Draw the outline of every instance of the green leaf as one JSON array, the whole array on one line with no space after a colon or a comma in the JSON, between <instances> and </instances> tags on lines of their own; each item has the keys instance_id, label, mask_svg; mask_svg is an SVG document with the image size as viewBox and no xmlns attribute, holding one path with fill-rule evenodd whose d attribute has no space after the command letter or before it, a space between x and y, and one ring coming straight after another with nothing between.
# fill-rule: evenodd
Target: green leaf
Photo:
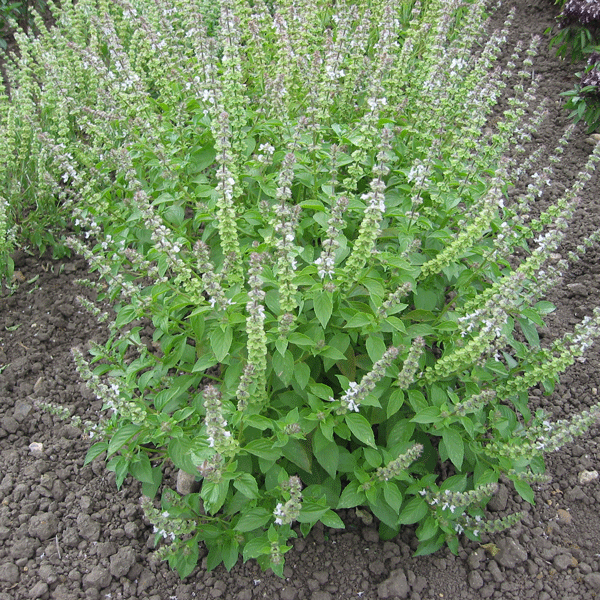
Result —
<instances>
[{"instance_id":1,"label":"green leaf","mask_svg":"<svg viewBox=\"0 0 600 600\"><path fill-rule=\"evenodd\" d=\"M273 440L272 439L256 439L248 443L243 449L252 454L269 461L276 461L281 457L281 453L279 449L273 447Z\"/></svg>"},{"instance_id":2,"label":"green leaf","mask_svg":"<svg viewBox=\"0 0 600 600\"><path fill-rule=\"evenodd\" d=\"M442 421L443 419L440 415L440 408L436 406L430 406L418 412L411 420L412 422L425 424L432 423L436 423Z\"/></svg>"},{"instance_id":3,"label":"green leaf","mask_svg":"<svg viewBox=\"0 0 600 600\"><path fill-rule=\"evenodd\" d=\"M364 447L363 451L366 461L370 467L375 468L380 467L382 463L382 459L381 455L378 451L368 447Z\"/></svg>"},{"instance_id":4,"label":"green leaf","mask_svg":"<svg viewBox=\"0 0 600 600\"><path fill-rule=\"evenodd\" d=\"M286 350L283 357L279 352L274 353L273 358L273 368L277 377L280 379L285 386L289 386L294 376L294 358L292 354L289 350Z\"/></svg>"},{"instance_id":5,"label":"green leaf","mask_svg":"<svg viewBox=\"0 0 600 600\"><path fill-rule=\"evenodd\" d=\"M444 544L445 540L445 534L440 534L439 536L430 540L426 541L420 543L416 551L413 556L423 556L431 554L435 552L441 548Z\"/></svg>"},{"instance_id":6,"label":"green leaf","mask_svg":"<svg viewBox=\"0 0 600 600\"><path fill-rule=\"evenodd\" d=\"M244 545L243 556L244 562L252 558L257 558L264 555L270 555L271 551L271 544L266 534L250 540Z\"/></svg>"},{"instance_id":7,"label":"green leaf","mask_svg":"<svg viewBox=\"0 0 600 600\"><path fill-rule=\"evenodd\" d=\"M332 528L340 529L344 529L345 525L339 516L332 510L329 510L320 517L320 521L326 526Z\"/></svg>"},{"instance_id":8,"label":"green leaf","mask_svg":"<svg viewBox=\"0 0 600 600\"><path fill-rule=\"evenodd\" d=\"M540 345L539 335L534 323L532 323L529 319L521 318L517 318L517 320L525 337L531 346L539 347Z\"/></svg>"},{"instance_id":9,"label":"green leaf","mask_svg":"<svg viewBox=\"0 0 600 600\"><path fill-rule=\"evenodd\" d=\"M329 346L326 346L318 352L319 355L336 361L345 360L346 356L337 349Z\"/></svg>"},{"instance_id":10,"label":"green leaf","mask_svg":"<svg viewBox=\"0 0 600 600\"><path fill-rule=\"evenodd\" d=\"M448 456L457 469L461 470L464 457L464 444L463 439L459 433L455 429L445 428L442 432L442 437L448 453Z\"/></svg>"},{"instance_id":11,"label":"green leaf","mask_svg":"<svg viewBox=\"0 0 600 600\"><path fill-rule=\"evenodd\" d=\"M324 400L328 400L333 397L333 390L328 386L324 384L318 383L313 383L309 385L309 391L313 394L319 398Z\"/></svg>"},{"instance_id":12,"label":"green leaf","mask_svg":"<svg viewBox=\"0 0 600 600\"><path fill-rule=\"evenodd\" d=\"M88 449L84 462L84 466L88 464L107 450L108 446L108 441L102 441L95 444Z\"/></svg>"},{"instance_id":13,"label":"green leaf","mask_svg":"<svg viewBox=\"0 0 600 600\"><path fill-rule=\"evenodd\" d=\"M289 438L288 443L281 449L282 455L308 473L312 473L312 459L310 454L302 441L294 438Z\"/></svg>"},{"instance_id":14,"label":"green leaf","mask_svg":"<svg viewBox=\"0 0 600 600\"><path fill-rule=\"evenodd\" d=\"M249 499L254 499L259 497L258 485L255 478L249 473L241 473L233 482L235 488L237 489Z\"/></svg>"},{"instance_id":15,"label":"green leaf","mask_svg":"<svg viewBox=\"0 0 600 600\"><path fill-rule=\"evenodd\" d=\"M239 545L237 541L232 538L228 538L223 545L221 552L224 565L228 572L234 567L237 561L239 553Z\"/></svg>"},{"instance_id":16,"label":"green leaf","mask_svg":"<svg viewBox=\"0 0 600 600\"><path fill-rule=\"evenodd\" d=\"M162 215L164 219L176 227L180 227L183 222L185 218L185 213L183 207L179 205L173 204L166 209Z\"/></svg>"},{"instance_id":17,"label":"green leaf","mask_svg":"<svg viewBox=\"0 0 600 600\"><path fill-rule=\"evenodd\" d=\"M326 438L322 433L320 428L316 428L312 441L313 452L318 463L325 469L332 479L335 479L339 460L339 449L336 443Z\"/></svg>"},{"instance_id":18,"label":"green leaf","mask_svg":"<svg viewBox=\"0 0 600 600\"><path fill-rule=\"evenodd\" d=\"M384 498L392 510L399 515L403 500L402 494L395 483L387 481L383 482L383 486Z\"/></svg>"},{"instance_id":19,"label":"green leaf","mask_svg":"<svg viewBox=\"0 0 600 600\"><path fill-rule=\"evenodd\" d=\"M314 308L317 318L325 330L331 316L333 308L332 298L332 294L323 290L316 295L314 299Z\"/></svg>"},{"instance_id":20,"label":"green leaf","mask_svg":"<svg viewBox=\"0 0 600 600\"><path fill-rule=\"evenodd\" d=\"M219 362L211 353L207 352L197 360L192 369L193 373L201 372L215 365Z\"/></svg>"},{"instance_id":21,"label":"green leaf","mask_svg":"<svg viewBox=\"0 0 600 600\"><path fill-rule=\"evenodd\" d=\"M119 429L113 436L110 441L107 448L107 456L110 456L120 449L125 444L135 436L140 430L140 426L132 424L128 424Z\"/></svg>"},{"instance_id":22,"label":"green leaf","mask_svg":"<svg viewBox=\"0 0 600 600\"><path fill-rule=\"evenodd\" d=\"M186 542L183 548L173 556L169 557L169 566L177 571L180 578L184 579L190 575L198 563L199 555L199 546L196 537Z\"/></svg>"},{"instance_id":23,"label":"green leaf","mask_svg":"<svg viewBox=\"0 0 600 600\"><path fill-rule=\"evenodd\" d=\"M396 388L390 395L387 403L386 410L386 415L388 419L392 416L398 412L404 403L404 394L402 390Z\"/></svg>"},{"instance_id":24,"label":"green leaf","mask_svg":"<svg viewBox=\"0 0 600 600\"><path fill-rule=\"evenodd\" d=\"M337 509L351 508L363 505L366 503L366 496L364 491L358 489L360 484L355 480L349 483L343 490L338 503Z\"/></svg>"},{"instance_id":25,"label":"green leaf","mask_svg":"<svg viewBox=\"0 0 600 600\"><path fill-rule=\"evenodd\" d=\"M437 520L431 515L421 522L415 533L419 541L425 541L430 539L439 532L439 526Z\"/></svg>"},{"instance_id":26,"label":"green leaf","mask_svg":"<svg viewBox=\"0 0 600 600\"><path fill-rule=\"evenodd\" d=\"M229 487L229 480L223 480L217 483L205 479L203 482L200 494L201 497L204 502L204 506L208 513L214 515L223 505L226 499Z\"/></svg>"},{"instance_id":27,"label":"green leaf","mask_svg":"<svg viewBox=\"0 0 600 600\"><path fill-rule=\"evenodd\" d=\"M372 335L367 338L366 344L366 348L370 359L374 363L381 359L386 350L386 343L380 338Z\"/></svg>"},{"instance_id":28,"label":"green leaf","mask_svg":"<svg viewBox=\"0 0 600 600\"><path fill-rule=\"evenodd\" d=\"M534 492L530 485L526 482L515 477L512 479L514 486L516 490L522 498L530 504L535 506Z\"/></svg>"},{"instance_id":29,"label":"green leaf","mask_svg":"<svg viewBox=\"0 0 600 600\"><path fill-rule=\"evenodd\" d=\"M429 405L422 392L418 390L410 389L407 392L409 402L415 413L417 414L425 409L429 407Z\"/></svg>"},{"instance_id":30,"label":"green leaf","mask_svg":"<svg viewBox=\"0 0 600 600\"><path fill-rule=\"evenodd\" d=\"M534 305L534 309L539 313L544 315L549 314L555 311L556 309L555 305L550 302L546 301L539 301Z\"/></svg>"},{"instance_id":31,"label":"green leaf","mask_svg":"<svg viewBox=\"0 0 600 600\"><path fill-rule=\"evenodd\" d=\"M420 286L419 287L414 295L414 302L416 309L421 310L427 311L431 311L435 309L437 305L438 301L439 294L432 290L425 289Z\"/></svg>"},{"instance_id":32,"label":"green leaf","mask_svg":"<svg viewBox=\"0 0 600 600\"><path fill-rule=\"evenodd\" d=\"M429 507L423 498L416 496L406 503L400 514L398 522L401 524L413 524L419 522L428 513Z\"/></svg>"},{"instance_id":33,"label":"green leaf","mask_svg":"<svg viewBox=\"0 0 600 600\"><path fill-rule=\"evenodd\" d=\"M310 379L311 374L309 366L305 363L299 363L295 365L294 374L294 378L301 390L305 389Z\"/></svg>"},{"instance_id":34,"label":"green leaf","mask_svg":"<svg viewBox=\"0 0 600 600\"><path fill-rule=\"evenodd\" d=\"M532 322L540 327L544 327L544 322L539 315L534 309L530 308L526 308L521 311L521 315Z\"/></svg>"},{"instance_id":35,"label":"green leaf","mask_svg":"<svg viewBox=\"0 0 600 600\"><path fill-rule=\"evenodd\" d=\"M370 502L369 506L374 515L382 522L386 524L388 527L393 528L398 524L398 511L391 508L387 502L380 496L375 502Z\"/></svg>"},{"instance_id":36,"label":"green leaf","mask_svg":"<svg viewBox=\"0 0 600 600\"><path fill-rule=\"evenodd\" d=\"M216 153L212 144L205 147L191 155L189 166L193 173L197 173L209 167L214 161Z\"/></svg>"},{"instance_id":37,"label":"green leaf","mask_svg":"<svg viewBox=\"0 0 600 600\"><path fill-rule=\"evenodd\" d=\"M372 428L366 418L359 414L355 413L347 413L344 417L345 421L353 435L363 443L373 448L376 448L375 440Z\"/></svg>"},{"instance_id":38,"label":"green leaf","mask_svg":"<svg viewBox=\"0 0 600 600\"><path fill-rule=\"evenodd\" d=\"M210 337L211 347L218 362L221 362L228 354L233 338L233 332L231 327L227 326L224 329L220 327L215 328Z\"/></svg>"},{"instance_id":39,"label":"green leaf","mask_svg":"<svg viewBox=\"0 0 600 600\"><path fill-rule=\"evenodd\" d=\"M293 332L288 335L287 339L288 339L289 343L294 344L298 346L305 347L312 347L316 346L316 341L308 336L304 334L296 332Z\"/></svg>"},{"instance_id":40,"label":"green leaf","mask_svg":"<svg viewBox=\"0 0 600 600\"><path fill-rule=\"evenodd\" d=\"M153 480L152 483L142 483L142 491L143 495L149 498L154 498L162 482L163 476L160 466L152 469Z\"/></svg>"},{"instance_id":41,"label":"green leaf","mask_svg":"<svg viewBox=\"0 0 600 600\"><path fill-rule=\"evenodd\" d=\"M184 439L172 438L168 445L167 454L177 468L181 469L191 474L197 474L197 470L196 466L192 460L190 452L192 445L191 439Z\"/></svg>"},{"instance_id":42,"label":"green leaf","mask_svg":"<svg viewBox=\"0 0 600 600\"><path fill-rule=\"evenodd\" d=\"M424 337L432 335L435 335L435 329L428 325L421 323L417 323L407 328L406 335L412 338L419 337Z\"/></svg>"},{"instance_id":43,"label":"green leaf","mask_svg":"<svg viewBox=\"0 0 600 600\"><path fill-rule=\"evenodd\" d=\"M245 421L246 425L257 429L261 431L264 431L273 427L273 421L263 415L255 414L247 417Z\"/></svg>"},{"instance_id":44,"label":"green leaf","mask_svg":"<svg viewBox=\"0 0 600 600\"><path fill-rule=\"evenodd\" d=\"M273 515L263 507L258 507L245 511L235 527L235 531L242 532L248 532L253 531L267 524Z\"/></svg>"},{"instance_id":45,"label":"green leaf","mask_svg":"<svg viewBox=\"0 0 600 600\"><path fill-rule=\"evenodd\" d=\"M141 452L130 462L129 470L134 478L143 483L154 484L154 479L153 470L148 456L145 452Z\"/></svg>"},{"instance_id":46,"label":"green leaf","mask_svg":"<svg viewBox=\"0 0 600 600\"><path fill-rule=\"evenodd\" d=\"M350 318L347 322L345 326L347 328L362 328L368 326L372 324L374 320L371 316L361 312L359 312Z\"/></svg>"},{"instance_id":47,"label":"green leaf","mask_svg":"<svg viewBox=\"0 0 600 600\"><path fill-rule=\"evenodd\" d=\"M208 554L206 558L206 568L209 572L214 569L222 562L223 558L222 550L223 546L221 543L219 544L210 545L208 549Z\"/></svg>"},{"instance_id":48,"label":"green leaf","mask_svg":"<svg viewBox=\"0 0 600 600\"><path fill-rule=\"evenodd\" d=\"M127 475L129 471L129 459L122 455L115 457L108 462L106 469L115 473L115 476L117 489L120 489L123 482Z\"/></svg>"},{"instance_id":49,"label":"green leaf","mask_svg":"<svg viewBox=\"0 0 600 600\"><path fill-rule=\"evenodd\" d=\"M115 322L115 327L120 328L134 320L138 316L137 311L135 307L131 305L126 305L119 310Z\"/></svg>"},{"instance_id":50,"label":"green leaf","mask_svg":"<svg viewBox=\"0 0 600 600\"><path fill-rule=\"evenodd\" d=\"M330 510L327 506L323 506L322 504L310 501L303 501L301 505L301 509L297 519L301 523L315 523L320 520L322 516Z\"/></svg>"}]
</instances>

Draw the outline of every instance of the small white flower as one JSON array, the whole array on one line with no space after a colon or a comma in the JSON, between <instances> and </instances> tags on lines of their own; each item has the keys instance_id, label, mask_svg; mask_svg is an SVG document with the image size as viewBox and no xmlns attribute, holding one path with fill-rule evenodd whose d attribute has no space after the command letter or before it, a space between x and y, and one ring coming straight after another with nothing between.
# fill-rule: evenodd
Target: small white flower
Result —
<instances>
[{"instance_id":1,"label":"small white flower","mask_svg":"<svg viewBox=\"0 0 600 600\"><path fill-rule=\"evenodd\" d=\"M275 519L275 524L280 525L284 524L283 523L283 517L285 517L285 514L283 510L283 506L282 503L278 503L275 509L274 508L273 514L276 518Z\"/></svg>"}]
</instances>

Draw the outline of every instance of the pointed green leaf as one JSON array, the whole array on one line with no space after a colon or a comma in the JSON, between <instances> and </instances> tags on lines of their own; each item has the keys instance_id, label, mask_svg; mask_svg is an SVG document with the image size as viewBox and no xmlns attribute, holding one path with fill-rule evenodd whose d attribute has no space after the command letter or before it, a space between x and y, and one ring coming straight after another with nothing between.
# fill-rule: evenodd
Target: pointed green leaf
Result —
<instances>
[{"instance_id":1,"label":"pointed green leaf","mask_svg":"<svg viewBox=\"0 0 600 600\"><path fill-rule=\"evenodd\" d=\"M400 524L411 524L419 522L427 513L429 509L428 505L422 497L416 496L406 503L400 514L399 521Z\"/></svg>"},{"instance_id":2,"label":"pointed green leaf","mask_svg":"<svg viewBox=\"0 0 600 600\"><path fill-rule=\"evenodd\" d=\"M388 419L392 416L398 412L404 403L404 395L403 391L397 388L390 395L387 403L386 410L386 415Z\"/></svg>"},{"instance_id":3,"label":"pointed green leaf","mask_svg":"<svg viewBox=\"0 0 600 600\"><path fill-rule=\"evenodd\" d=\"M244 494L248 499L254 499L259 497L258 485L255 478L251 474L247 473L243 473L233 481L234 487Z\"/></svg>"},{"instance_id":4,"label":"pointed green leaf","mask_svg":"<svg viewBox=\"0 0 600 600\"><path fill-rule=\"evenodd\" d=\"M108 446L108 441L102 441L98 442L89 448L85 457L84 466L88 464L107 450Z\"/></svg>"},{"instance_id":5,"label":"pointed green leaf","mask_svg":"<svg viewBox=\"0 0 600 600\"><path fill-rule=\"evenodd\" d=\"M233 339L233 332L231 327L227 326L224 330L220 327L215 328L210 337L211 347L219 363L227 356Z\"/></svg>"},{"instance_id":6,"label":"pointed green leaf","mask_svg":"<svg viewBox=\"0 0 600 600\"><path fill-rule=\"evenodd\" d=\"M279 449L273 447L273 439L261 439L256 439L248 443L243 449L252 454L269 461L274 461L280 458L281 456Z\"/></svg>"},{"instance_id":7,"label":"pointed green leaf","mask_svg":"<svg viewBox=\"0 0 600 600\"><path fill-rule=\"evenodd\" d=\"M530 485L526 482L517 478L513 478L513 483L516 490L522 498L530 504L535 506L534 492Z\"/></svg>"},{"instance_id":8,"label":"pointed green leaf","mask_svg":"<svg viewBox=\"0 0 600 600\"><path fill-rule=\"evenodd\" d=\"M140 431L140 426L132 424L128 424L119 429L113 436L110 441L107 448L107 457L113 454L117 451Z\"/></svg>"},{"instance_id":9,"label":"pointed green leaf","mask_svg":"<svg viewBox=\"0 0 600 600\"><path fill-rule=\"evenodd\" d=\"M372 428L366 418L359 414L355 413L347 413L345 416L345 421L353 435L363 443L373 448L376 448L375 440Z\"/></svg>"},{"instance_id":10,"label":"pointed green leaf","mask_svg":"<svg viewBox=\"0 0 600 600\"><path fill-rule=\"evenodd\" d=\"M152 484L154 482L154 478L150 461L147 454L143 452L140 452L135 459L132 460L129 467L130 472L134 478L143 483L148 483Z\"/></svg>"},{"instance_id":11,"label":"pointed green leaf","mask_svg":"<svg viewBox=\"0 0 600 600\"><path fill-rule=\"evenodd\" d=\"M304 390L306 387L310 379L310 375L311 375L309 366L305 363L299 363L295 365L294 372L294 378L300 388L300 389Z\"/></svg>"},{"instance_id":12,"label":"pointed green leaf","mask_svg":"<svg viewBox=\"0 0 600 600\"><path fill-rule=\"evenodd\" d=\"M321 516L320 521L326 526L332 528L340 529L344 529L345 525L339 516L332 510L329 510Z\"/></svg>"},{"instance_id":13,"label":"pointed green leaf","mask_svg":"<svg viewBox=\"0 0 600 600\"><path fill-rule=\"evenodd\" d=\"M217 483L205 479L203 482L200 494L201 497L204 502L204 506L208 513L214 515L223 505L226 499L229 486L229 480L223 480Z\"/></svg>"},{"instance_id":14,"label":"pointed green leaf","mask_svg":"<svg viewBox=\"0 0 600 600\"><path fill-rule=\"evenodd\" d=\"M355 480L347 485L342 492L336 509L351 508L366 504L366 496L363 490L359 490L359 482Z\"/></svg>"},{"instance_id":15,"label":"pointed green leaf","mask_svg":"<svg viewBox=\"0 0 600 600\"><path fill-rule=\"evenodd\" d=\"M331 441L325 437L319 428L316 428L312 441L313 452L315 457L321 466L325 469L332 479L335 479L339 460L339 448L335 442Z\"/></svg>"},{"instance_id":16,"label":"pointed green leaf","mask_svg":"<svg viewBox=\"0 0 600 600\"><path fill-rule=\"evenodd\" d=\"M383 483L384 498L387 503L394 512L399 515L403 500L402 494L395 483L388 481Z\"/></svg>"},{"instance_id":17,"label":"pointed green leaf","mask_svg":"<svg viewBox=\"0 0 600 600\"><path fill-rule=\"evenodd\" d=\"M370 359L374 363L381 359L387 348L385 342L381 338L371 335L366 342L366 348Z\"/></svg>"},{"instance_id":18,"label":"pointed green leaf","mask_svg":"<svg viewBox=\"0 0 600 600\"><path fill-rule=\"evenodd\" d=\"M249 532L262 527L267 524L273 515L263 507L258 507L249 510L244 513L238 522L235 527L235 531L242 532Z\"/></svg>"},{"instance_id":19,"label":"pointed green leaf","mask_svg":"<svg viewBox=\"0 0 600 600\"><path fill-rule=\"evenodd\" d=\"M333 308L332 298L332 294L323 290L316 295L314 299L314 308L317 318L325 330L331 316Z\"/></svg>"},{"instance_id":20,"label":"pointed green leaf","mask_svg":"<svg viewBox=\"0 0 600 600\"><path fill-rule=\"evenodd\" d=\"M383 497L379 497L375 502L370 502L369 506L374 515L382 522L386 524L388 527L392 528L396 527L398 520L398 511L396 511L390 507Z\"/></svg>"},{"instance_id":21,"label":"pointed green leaf","mask_svg":"<svg viewBox=\"0 0 600 600\"><path fill-rule=\"evenodd\" d=\"M308 473L312 473L312 460L311 455L301 440L290 438L285 446L281 449L282 455Z\"/></svg>"},{"instance_id":22,"label":"pointed green leaf","mask_svg":"<svg viewBox=\"0 0 600 600\"><path fill-rule=\"evenodd\" d=\"M411 420L412 422L425 424L432 423L436 423L443 420L440 414L440 408L436 406L430 406L418 412Z\"/></svg>"},{"instance_id":23,"label":"pointed green leaf","mask_svg":"<svg viewBox=\"0 0 600 600\"><path fill-rule=\"evenodd\" d=\"M442 437L448 453L448 456L457 469L461 470L464 457L464 442L462 437L456 430L449 428L445 428L442 432Z\"/></svg>"},{"instance_id":24,"label":"pointed green leaf","mask_svg":"<svg viewBox=\"0 0 600 600\"><path fill-rule=\"evenodd\" d=\"M271 551L271 545L266 534L250 540L244 545L243 554L244 562L251 558L257 558L263 555L270 555Z\"/></svg>"},{"instance_id":25,"label":"pointed green leaf","mask_svg":"<svg viewBox=\"0 0 600 600\"><path fill-rule=\"evenodd\" d=\"M292 353L288 350L286 350L283 356L278 352L274 353L273 358L273 368L277 377L281 380L284 385L288 386L294 376L294 359Z\"/></svg>"}]
</instances>

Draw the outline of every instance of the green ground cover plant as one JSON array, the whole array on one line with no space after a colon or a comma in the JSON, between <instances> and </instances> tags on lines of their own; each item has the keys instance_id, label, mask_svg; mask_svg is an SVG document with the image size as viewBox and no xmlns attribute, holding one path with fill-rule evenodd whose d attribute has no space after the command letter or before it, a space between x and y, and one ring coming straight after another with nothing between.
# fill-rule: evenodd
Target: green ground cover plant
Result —
<instances>
[{"instance_id":1,"label":"green ground cover plant","mask_svg":"<svg viewBox=\"0 0 600 600\"><path fill-rule=\"evenodd\" d=\"M562 10L557 19L557 28L546 30L546 34L551 34L550 47L556 47L557 56L565 58L569 55L573 63L587 59L587 69L575 75L581 79L573 89L561 94L567 98L566 108L571 111L570 116L576 123L583 120L588 124L588 134L600 129L600 97L599 93L600 73L597 68L600 61L600 47L599 43L600 23L600 2L584 0L558 0L555 4L560 5Z\"/></svg>"},{"instance_id":2,"label":"green ground cover plant","mask_svg":"<svg viewBox=\"0 0 600 600\"><path fill-rule=\"evenodd\" d=\"M110 314L82 297L80 303L109 323L111 335L106 345L91 344L91 357L73 349L77 369L104 404L96 422L83 424L93 442L86 461L104 457L120 488L132 476L142 483L144 511L155 527L157 551L184 578L196 567L201 542L208 548L207 568L253 559L281 575L289 540L320 522L329 527L345 527L336 509L356 509L378 519L380 536L392 539L404 525L417 525L418 554L432 553L446 544L457 552L459 533L473 539L515 524L519 514L489 521L484 508L502 476L528 501L534 503L533 483L545 480L543 457L585 431L598 418L599 405L564 423L528 407L528 389L539 385L550 393L561 372L583 354L599 334L600 310L585 319L569 334L543 347L537 331L553 308L542 296L598 240L598 231L562 260L555 259L582 190L600 156L598 146L570 190L535 217L531 208L544 191L574 129L567 130L558 148L527 156L522 148L544 115L529 68L539 40L515 49L505 70L495 65L507 31L486 31L486 2L284 0L280 2L143 0L83 1L52 8L57 26L49 30L38 21L39 36L16 34L20 54L9 67L13 93L2 98L0 151L7 181L2 234L6 241L26 181L28 192L53 200L62 217L72 217L69 243L101 276L94 289L115 308ZM167 464L196 479L200 490L182 496L162 484ZM510 77L519 79L494 131L488 128L493 108ZM529 181L525 195L510 194L514 182Z\"/></svg>"}]
</instances>

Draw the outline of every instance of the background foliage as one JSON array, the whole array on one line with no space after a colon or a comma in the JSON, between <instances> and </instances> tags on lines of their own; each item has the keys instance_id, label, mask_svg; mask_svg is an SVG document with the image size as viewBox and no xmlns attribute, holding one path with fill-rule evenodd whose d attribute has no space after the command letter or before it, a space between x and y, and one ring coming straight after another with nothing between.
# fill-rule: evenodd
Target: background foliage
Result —
<instances>
[{"instance_id":1,"label":"background foliage","mask_svg":"<svg viewBox=\"0 0 600 600\"><path fill-rule=\"evenodd\" d=\"M563 94L567 99L566 108L571 111L571 118L576 122L583 120L587 123L589 133L596 131L600 128L600 98L598 88L600 81L600 74L597 67L600 57L600 46L598 45L600 29L600 4L594 1L590 2L586 0L556 1L563 8L557 19L557 28L546 30L546 34L551 34L550 47L556 47L556 54L564 59L569 55L573 63L587 59L587 69L575 75L581 79L572 89Z\"/></svg>"}]
</instances>

